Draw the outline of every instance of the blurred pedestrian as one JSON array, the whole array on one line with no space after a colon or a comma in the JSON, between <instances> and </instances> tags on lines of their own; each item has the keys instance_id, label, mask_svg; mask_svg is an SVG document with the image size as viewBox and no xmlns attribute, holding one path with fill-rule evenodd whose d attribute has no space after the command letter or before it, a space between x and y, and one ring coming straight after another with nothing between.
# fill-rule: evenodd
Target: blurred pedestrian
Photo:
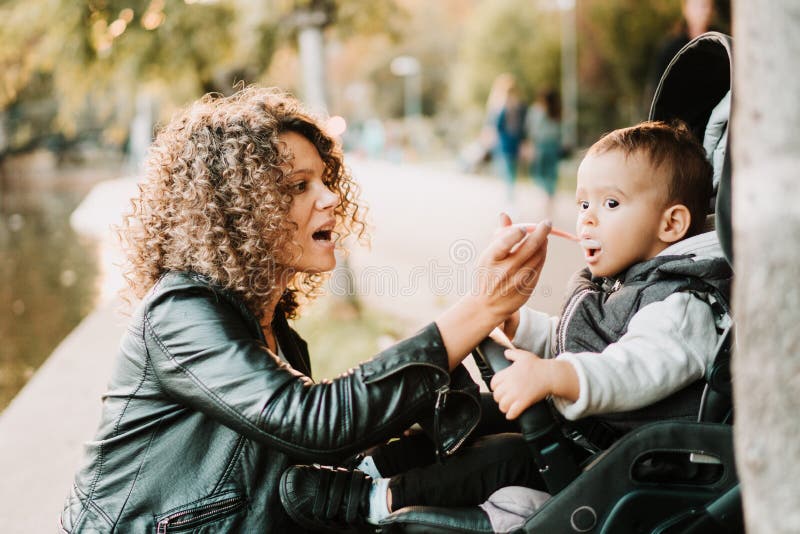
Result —
<instances>
[{"instance_id":1,"label":"blurred pedestrian","mask_svg":"<svg viewBox=\"0 0 800 534\"><path fill-rule=\"evenodd\" d=\"M496 171L504 180L506 184L508 206L507 211L512 215L514 211L514 190L519 159L520 147L525 135L525 116L527 109L520 97L516 81L513 75L506 73L499 76L494 82L487 115L494 130L496 139L493 150L493 157Z\"/></svg>"},{"instance_id":2,"label":"blurred pedestrian","mask_svg":"<svg viewBox=\"0 0 800 534\"><path fill-rule=\"evenodd\" d=\"M525 132L532 148L532 160L530 171L536 185L542 188L547 193L546 217L551 218L554 210L553 201L555 194L558 177L558 165L562 155L562 142L561 104L558 92L552 89L547 89L542 91L528 111L525 122Z\"/></svg>"},{"instance_id":3,"label":"blurred pedestrian","mask_svg":"<svg viewBox=\"0 0 800 534\"><path fill-rule=\"evenodd\" d=\"M662 42L654 63L651 69L646 102L650 102L651 98L657 87L661 77L674 56L692 39L712 29L712 22L715 16L715 0L681 0L682 10L682 18L668 37Z\"/></svg>"}]
</instances>

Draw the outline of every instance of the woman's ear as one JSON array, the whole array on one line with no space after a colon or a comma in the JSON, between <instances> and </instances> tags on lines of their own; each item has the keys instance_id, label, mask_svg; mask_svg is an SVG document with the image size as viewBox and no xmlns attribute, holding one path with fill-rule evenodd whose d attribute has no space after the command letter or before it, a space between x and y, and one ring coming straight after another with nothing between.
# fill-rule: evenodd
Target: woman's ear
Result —
<instances>
[{"instance_id":1,"label":"woman's ear","mask_svg":"<svg viewBox=\"0 0 800 534\"><path fill-rule=\"evenodd\" d=\"M688 231L691 224L691 214L688 208L682 204L676 204L665 209L663 213L659 229L658 238L662 241L668 243L674 243L682 239Z\"/></svg>"}]
</instances>

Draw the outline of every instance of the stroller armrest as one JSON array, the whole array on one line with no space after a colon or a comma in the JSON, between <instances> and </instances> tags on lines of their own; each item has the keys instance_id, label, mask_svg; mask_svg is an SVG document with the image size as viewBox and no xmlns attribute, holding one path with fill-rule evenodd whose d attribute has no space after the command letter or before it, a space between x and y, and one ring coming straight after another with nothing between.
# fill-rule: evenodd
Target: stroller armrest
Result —
<instances>
[{"instance_id":1,"label":"stroller armrest","mask_svg":"<svg viewBox=\"0 0 800 534\"><path fill-rule=\"evenodd\" d=\"M572 446L562 434L560 427L547 402L543 401L532 406L522 413L518 419L523 436L530 448L537 465L550 493L557 493L577 477L580 471L577 462L572 453ZM478 345L473 354L481 369L485 381L490 369L494 374L512 364L504 356L505 348L490 338L486 338Z\"/></svg>"}]
</instances>

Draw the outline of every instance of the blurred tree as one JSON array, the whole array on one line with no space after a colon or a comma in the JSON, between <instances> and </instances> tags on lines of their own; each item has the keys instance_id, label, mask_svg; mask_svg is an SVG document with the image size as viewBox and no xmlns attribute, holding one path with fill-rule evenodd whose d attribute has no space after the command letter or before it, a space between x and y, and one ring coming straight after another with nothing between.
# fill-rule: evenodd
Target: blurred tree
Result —
<instances>
[{"instance_id":1,"label":"blurred tree","mask_svg":"<svg viewBox=\"0 0 800 534\"><path fill-rule=\"evenodd\" d=\"M580 75L581 127L587 141L593 139L601 132L645 119L648 111L650 94L646 90L653 63L659 46L681 17L680 0L665 2L659 0L579 0L578 5L578 34Z\"/></svg>"},{"instance_id":2,"label":"blurred tree","mask_svg":"<svg viewBox=\"0 0 800 534\"><path fill-rule=\"evenodd\" d=\"M405 13L393 17L398 28L392 35L384 37L367 59L362 69L362 76L372 82L378 89L380 97L376 102L376 110L381 116L398 118L403 116L404 108L403 82L389 70L391 61L398 56L412 56L420 63L422 90L422 114L433 115L440 111L447 102L447 96L450 90L450 68L461 38L463 23L470 10L470 6L462 0L444 0L434 3L417 0L404 0Z\"/></svg>"},{"instance_id":3,"label":"blurred tree","mask_svg":"<svg viewBox=\"0 0 800 534\"><path fill-rule=\"evenodd\" d=\"M537 89L545 85L558 86L560 71L560 26L557 12L536 9L536 4L528 0L486 0L478 5L467 22L457 62L452 72L453 98L459 105L484 105L494 79L501 73L508 72L515 76L525 99L532 99Z\"/></svg>"},{"instance_id":4,"label":"blurred tree","mask_svg":"<svg viewBox=\"0 0 800 534\"><path fill-rule=\"evenodd\" d=\"M75 136L80 128L78 117L88 110L99 122L111 125L107 131L109 141L121 144L127 133L127 125L133 112L136 93L144 88L164 96L167 103L184 101L200 93L216 88L219 69L233 65L233 54L237 42L233 35L234 9L230 2L198 4L159 0L94 0L79 2L68 0L38 1L13 0L4 5L3 14L14 20L15 24L4 24L0 32L0 46L4 51L2 58L3 72L3 90L0 94L0 109L17 102L20 93L35 75L45 75L51 79L53 93L58 103L58 113L54 126L69 137Z\"/></svg>"},{"instance_id":5,"label":"blurred tree","mask_svg":"<svg viewBox=\"0 0 800 534\"><path fill-rule=\"evenodd\" d=\"M648 73L658 45L680 18L680 0L576 0L579 77L579 137L584 143L593 140L601 132L644 119L647 107L644 103ZM467 23L464 37L452 78L454 90L453 97L459 106L483 106L494 78L501 72L510 72L516 76L525 96L532 98L536 90L544 85L556 87L560 86L560 67L561 27L558 10L560 5L556 0L485 0L477 6Z\"/></svg>"},{"instance_id":6,"label":"blurred tree","mask_svg":"<svg viewBox=\"0 0 800 534\"><path fill-rule=\"evenodd\" d=\"M296 16L306 10L321 10L325 15L325 25L334 24L344 35L382 31L381 21L393 12L394 0L169 0L10 0L0 5L0 16L5 22L0 28L0 112L18 103L26 87L37 75L48 79L58 103L54 127L71 138L82 128L77 119L88 112L107 127L105 131L109 141L120 144L127 135L127 126L134 111L137 93L144 91L158 96L162 117L170 114L173 106L180 105L208 91L230 92L235 81L253 82L268 68L276 49L283 43L296 41Z\"/></svg>"},{"instance_id":7,"label":"blurred tree","mask_svg":"<svg viewBox=\"0 0 800 534\"><path fill-rule=\"evenodd\" d=\"M300 71L294 67L301 19L311 13L321 13L321 28L332 47L324 57L337 65L328 71L333 84L329 96L334 107L345 101L344 93L354 80L368 81L376 114L399 117L402 107L402 86L387 68L391 59L401 54L415 56L422 65L422 100L424 114L449 113L459 132L472 130L465 122L471 115L479 120L493 79L502 71L515 74L527 99L544 85L559 87L560 17L557 0L443 0L433 3L415 0L8 0L0 3L0 139L3 151L2 112L17 104L15 116L24 120L24 99L52 91L59 99L52 127L72 137L91 125L79 122L81 117L106 125L105 136L116 144L125 140L137 93L144 91L159 95L161 118L171 114L172 108L211 90L230 91L234 81L274 83L297 90ZM585 143L601 132L645 117L647 73L657 45L680 18L680 0L576 0L579 62L580 134ZM276 56L282 63L270 68Z\"/></svg>"}]
</instances>

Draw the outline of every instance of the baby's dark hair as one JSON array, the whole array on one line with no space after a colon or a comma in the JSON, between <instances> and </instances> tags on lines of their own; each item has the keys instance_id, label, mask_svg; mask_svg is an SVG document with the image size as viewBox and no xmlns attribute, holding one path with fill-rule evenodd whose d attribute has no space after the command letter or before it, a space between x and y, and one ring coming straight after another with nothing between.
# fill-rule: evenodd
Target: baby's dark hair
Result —
<instances>
[{"instance_id":1,"label":"baby's dark hair","mask_svg":"<svg viewBox=\"0 0 800 534\"><path fill-rule=\"evenodd\" d=\"M663 169L670 178L667 190L667 202L685 204L691 215L690 227L685 237L689 237L701 233L705 224L705 219L710 210L710 201L713 194L713 187L712 183L713 169L706 157L704 148L683 121L677 120L670 123L658 121L646 121L631 127L615 130L603 136L589 150L587 155L600 154L613 150L622 150L626 157L641 151L650 161L654 169Z\"/></svg>"}]
</instances>

